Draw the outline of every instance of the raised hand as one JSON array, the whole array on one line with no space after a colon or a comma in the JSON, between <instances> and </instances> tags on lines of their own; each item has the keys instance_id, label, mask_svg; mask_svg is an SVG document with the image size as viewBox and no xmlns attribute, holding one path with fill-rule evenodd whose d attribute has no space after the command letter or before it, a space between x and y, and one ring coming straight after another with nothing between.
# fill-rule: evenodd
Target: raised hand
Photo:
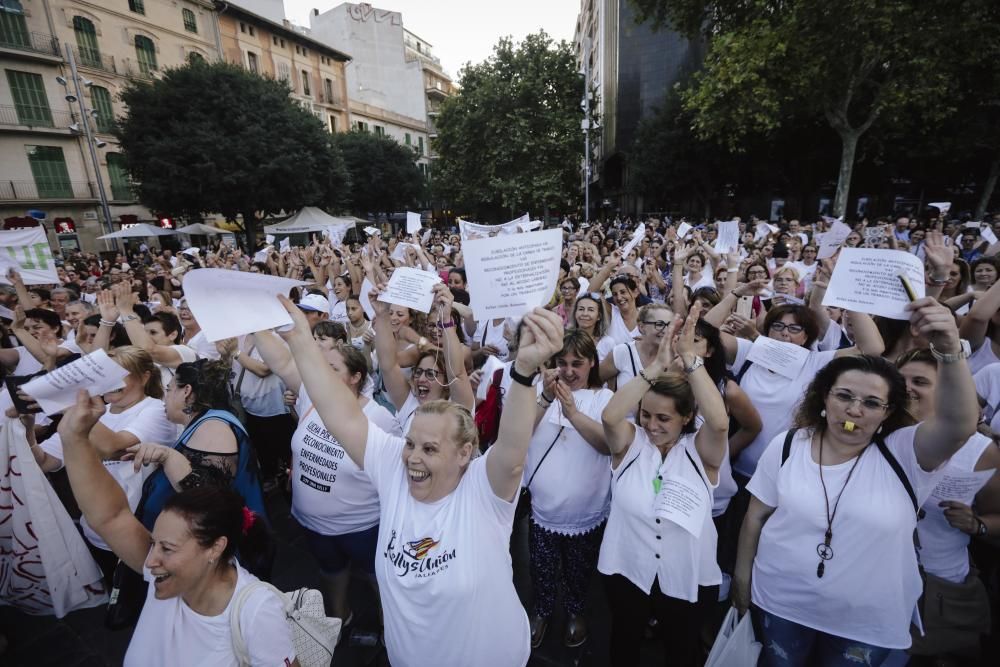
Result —
<instances>
[{"instance_id":1,"label":"raised hand","mask_svg":"<svg viewBox=\"0 0 1000 667\"><path fill-rule=\"evenodd\" d=\"M954 316L950 309L931 297L924 297L908 304L906 308L910 311L910 322L912 330L929 341L940 352L946 354L958 353L961 349L959 333Z\"/></svg>"},{"instance_id":2,"label":"raised hand","mask_svg":"<svg viewBox=\"0 0 1000 667\"><path fill-rule=\"evenodd\" d=\"M102 319L108 322L116 322L119 316L119 311L115 303L115 294L110 290L101 290L97 295L97 302L100 314Z\"/></svg>"},{"instance_id":3,"label":"raised hand","mask_svg":"<svg viewBox=\"0 0 1000 667\"><path fill-rule=\"evenodd\" d=\"M290 316L293 323L291 328L286 330L277 330L278 335L287 341L298 337L307 337L311 339L312 335L309 323L303 311L286 296L279 294L277 298Z\"/></svg>"},{"instance_id":4,"label":"raised hand","mask_svg":"<svg viewBox=\"0 0 1000 667\"><path fill-rule=\"evenodd\" d=\"M93 427L105 413L105 405L101 396L91 397L86 390L80 390L77 394L76 404L67 409L59 425L58 430L64 445L87 440Z\"/></svg>"},{"instance_id":5,"label":"raised hand","mask_svg":"<svg viewBox=\"0 0 1000 667\"><path fill-rule=\"evenodd\" d=\"M685 366L689 366L698 355L695 349L696 325L700 317L702 305L696 301L690 308L688 315L679 331L677 335L677 339L674 344L675 349Z\"/></svg>"},{"instance_id":6,"label":"raised hand","mask_svg":"<svg viewBox=\"0 0 1000 667\"><path fill-rule=\"evenodd\" d=\"M518 351L516 361L520 373L526 370L533 372L561 350L563 345L563 324L561 318L553 312L538 307L524 317L525 327L522 332L522 339Z\"/></svg>"}]
</instances>

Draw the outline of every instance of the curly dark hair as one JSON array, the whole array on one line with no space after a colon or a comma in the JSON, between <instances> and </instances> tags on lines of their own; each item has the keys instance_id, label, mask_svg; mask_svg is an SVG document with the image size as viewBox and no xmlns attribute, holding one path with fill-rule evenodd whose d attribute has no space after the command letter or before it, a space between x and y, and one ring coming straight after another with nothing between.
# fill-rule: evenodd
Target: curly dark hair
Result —
<instances>
[{"instance_id":1,"label":"curly dark hair","mask_svg":"<svg viewBox=\"0 0 1000 667\"><path fill-rule=\"evenodd\" d=\"M194 362L185 362L177 366L174 378L175 387L188 386L192 388L190 409L197 415L212 409L228 411L235 414L233 397L229 382L231 370L230 365L220 360L200 359Z\"/></svg>"},{"instance_id":2,"label":"curly dark hair","mask_svg":"<svg viewBox=\"0 0 1000 667\"><path fill-rule=\"evenodd\" d=\"M827 395L843 373L854 371L878 375L886 381L889 387L888 407L881 431L883 437L900 428L916 423L906 409L908 401L905 380L895 365L881 357L866 355L856 355L835 358L819 371L811 382L797 408L794 420L795 427L810 429L816 432L824 432L827 427L826 419L822 416Z\"/></svg>"}]
</instances>

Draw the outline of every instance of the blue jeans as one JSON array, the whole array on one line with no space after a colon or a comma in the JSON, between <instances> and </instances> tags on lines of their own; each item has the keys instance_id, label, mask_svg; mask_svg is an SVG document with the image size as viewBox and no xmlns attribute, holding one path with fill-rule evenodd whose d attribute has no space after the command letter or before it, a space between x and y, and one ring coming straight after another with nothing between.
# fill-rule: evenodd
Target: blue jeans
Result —
<instances>
[{"instance_id":1,"label":"blue jeans","mask_svg":"<svg viewBox=\"0 0 1000 667\"><path fill-rule=\"evenodd\" d=\"M892 649L871 645L821 632L779 617L754 606L751 610L754 628L757 638L763 646L758 666L765 667L879 667Z\"/></svg>"}]
</instances>

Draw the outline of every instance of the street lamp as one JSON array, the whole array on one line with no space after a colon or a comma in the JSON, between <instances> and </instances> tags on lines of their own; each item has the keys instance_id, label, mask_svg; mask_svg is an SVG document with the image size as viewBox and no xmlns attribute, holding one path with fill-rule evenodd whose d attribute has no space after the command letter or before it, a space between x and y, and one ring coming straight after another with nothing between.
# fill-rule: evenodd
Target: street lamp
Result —
<instances>
[{"instance_id":1,"label":"street lamp","mask_svg":"<svg viewBox=\"0 0 1000 667\"><path fill-rule=\"evenodd\" d=\"M103 215L106 229L106 233L113 233L111 214L98 159L96 149L106 147L107 143L95 137L90 122L90 118L98 118L97 110L87 110L82 93L81 84L87 87L93 86L93 82L81 77L78 72L73 50L70 44L65 44L66 59L69 63L75 95L68 90L69 82L64 76L57 76L55 80L67 90L65 98L69 103L78 103L80 114L80 121L69 126L72 132L77 133L82 130L85 137L95 175Z\"/></svg>"}]
</instances>

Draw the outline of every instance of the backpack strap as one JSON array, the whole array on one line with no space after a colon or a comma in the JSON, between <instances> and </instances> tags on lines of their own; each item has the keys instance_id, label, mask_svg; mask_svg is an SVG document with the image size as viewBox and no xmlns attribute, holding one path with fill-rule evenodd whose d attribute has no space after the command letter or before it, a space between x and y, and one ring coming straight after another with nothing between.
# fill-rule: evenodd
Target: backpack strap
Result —
<instances>
[{"instance_id":1,"label":"backpack strap","mask_svg":"<svg viewBox=\"0 0 1000 667\"><path fill-rule=\"evenodd\" d=\"M791 444L798 429L794 428L787 431L783 444L781 462L781 466L783 466L789 457L790 453Z\"/></svg>"},{"instance_id":2,"label":"backpack strap","mask_svg":"<svg viewBox=\"0 0 1000 667\"><path fill-rule=\"evenodd\" d=\"M881 436L876 436L874 441L880 453L886 460L900 481L908 495L914 510L915 514L919 514L920 508L913 488L909 480L898 461L888 448L884 440Z\"/></svg>"},{"instance_id":3,"label":"backpack strap","mask_svg":"<svg viewBox=\"0 0 1000 667\"><path fill-rule=\"evenodd\" d=\"M525 487L530 489L530 485L542 464L549 454L563 432L565 427L561 426L556 436L548 447L529 479Z\"/></svg>"},{"instance_id":4,"label":"backpack strap","mask_svg":"<svg viewBox=\"0 0 1000 667\"><path fill-rule=\"evenodd\" d=\"M632 368L633 377L637 377L638 373L632 349L634 345L631 343L626 344L626 348L628 352Z\"/></svg>"},{"instance_id":5,"label":"backpack strap","mask_svg":"<svg viewBox=\"0 0 1000 667\"><path fill-rule=\"evenodd\" d=\"M746 360L737 373L735 377L735 381L739 384L746 373L750 368L752 366L753 362L749 360Z\"/></svg>"},{"instance_id":6,"label":"backpack strap","mask_svg":"<svg viewBox=\"0 0 1000 667\"><path fill-rule=\"evenodd\" d=\"M685 448L685 454L687 458L693 467L705 486L710 498L712 497L711 489L706 479L702 474L701 470L698 466L696 462L691 455L690 451Z\"/></svg>"}]
</instances>

